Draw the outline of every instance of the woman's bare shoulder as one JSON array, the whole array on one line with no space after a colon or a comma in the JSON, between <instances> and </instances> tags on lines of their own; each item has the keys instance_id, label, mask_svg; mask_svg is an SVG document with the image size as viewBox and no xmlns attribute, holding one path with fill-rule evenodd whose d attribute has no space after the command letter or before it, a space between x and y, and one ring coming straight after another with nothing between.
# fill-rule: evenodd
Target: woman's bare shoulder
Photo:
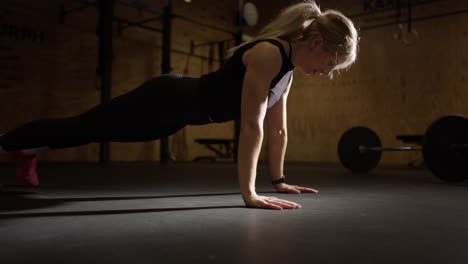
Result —
<instances>
[{"instance_id":1,"label":"woman's bare shoulder","mask_svg":"<svg viewBox=\"0 0 468 264\"><path fill-rule=\"evenodd\" d=\"M271 68L275 68L282 63L282 57L279 48L275 45L269 42L261 42L257 44L245 52L242 58L243 65L248 68L254 66L258 66Z\"/></svg>"}]
</instances>

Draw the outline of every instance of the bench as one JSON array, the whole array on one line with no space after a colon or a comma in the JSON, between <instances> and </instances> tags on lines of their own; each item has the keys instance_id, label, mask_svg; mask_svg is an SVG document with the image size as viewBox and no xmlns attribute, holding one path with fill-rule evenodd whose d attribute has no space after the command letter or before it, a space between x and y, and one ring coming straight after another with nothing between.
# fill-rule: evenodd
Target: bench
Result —
<instances>
[{"instance_id":1,"label":"bench","mask_svg":"<svg viewBox=\"0 0 468 264\"><path fill-rule=\"evenodd\" d=\"M413 143L418 145L422 145L423 144L424 136L422 135L398 135L397 134L396 139L401 141L405 143ZM408 165L408 166L413 167L421 167L424 165L424 161L422 160L417 160L415 161L411 161Z\"/></svg>"},{"instance_id":2,"label":"bench","mask_svg":"<svg viewBox=\"0 0 468 264\"><path fill-rule=\"evenodd\" d=\"M195 139L195 142L200 144L214 152L215 156L201 156L197 157L192 161L197 162L204 160L207 160L213 163L220 159L234 159L234 149L235 139Z\"/></svg>"},{"instance_id":3,"label":"bench","mask_svg":"<svg viewBox=\"0 0 468 264\"><path fill-rule=\"evenodd\" d=\"M421 145L423 144L423 140L424 136L422 135L398 135L397 134L396 139L401 141L405 143L415 143L419 145Z\"/></svg>"}]
</instances>

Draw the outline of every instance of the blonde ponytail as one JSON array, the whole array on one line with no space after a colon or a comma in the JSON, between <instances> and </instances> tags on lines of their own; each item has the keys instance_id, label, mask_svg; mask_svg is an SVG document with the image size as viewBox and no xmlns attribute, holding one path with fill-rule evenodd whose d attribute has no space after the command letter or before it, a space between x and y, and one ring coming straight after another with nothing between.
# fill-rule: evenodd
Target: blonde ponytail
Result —
<instances>
[{"instance_id":1,"label":"blonde ponytail","mask_svg":"<svg viewBox=\"0 0 468 264\"><path fill-rule=\"evenodd\" d=\"M293 5L285 9L272 21L268 24L261 30L257 36L247 42L232 48L228 52L228 58L234 54L236 50L243 46L260 39L266 39L275 37L278 38L289 38L293 36L298 34L304 28L304 24L308 21L312 20L316 18L321 15L320 9L315 2L316 1L306 1L306 2Z\"/></svg>"},{"instance_id":2,"label":"blonde ponytail","mask_svg":"<svg viewBox=\"0 0 468 264\"><path fill-rule=\"evenodd\" d=\"M247 42L228 50L228 58L232 56L236 50L243 46L260 39L277 38L291 40L295 39L306 40L317 36L321 36L325 39L324 47L329 51L346 58L345 62L337 66L334 70L337 70L349 67L355 61L357 54L359 38L356 30L352 21L340 12L335 10L327 10L322 13L320 9L313 0L307 0L301 3L295 4L285 9L272 21L263 28L256 37Z\"/></svg>"}]
</instances>

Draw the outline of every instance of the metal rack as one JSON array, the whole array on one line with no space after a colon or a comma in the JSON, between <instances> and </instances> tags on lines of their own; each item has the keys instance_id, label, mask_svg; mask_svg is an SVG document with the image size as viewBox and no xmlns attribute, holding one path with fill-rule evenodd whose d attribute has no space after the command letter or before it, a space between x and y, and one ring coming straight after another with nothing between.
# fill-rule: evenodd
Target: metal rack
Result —
<instances>
[{"instance_id":1,"label":"metal rack","mask_svg":"<svg viewBox=\"0 0 468 264\"><path fill-rule=\"evenodd\" d=\"M59 23L64 24L66 16L76 12L84 10L91 7L97 8L99 13L97 32L99 44L99 56L97 73L101 79L101 103L106 103L110 101L112 88L112 42L113 22L117 22L119 35L125 28L135 27L162 34L162 63L161 61L162 74L168 74L171 70L171 43L172 19L178 19L217 31L231 34L238 44L241 42L242 30L242 12L239 12L238 22L238 29L234 31L211 25L186 17L179 15L173 13L173 9L172 0L167 0L167 5L161 8L152 6L135 0L98 0L94 1L83 0L77 1L81 6L67 9L63 4L59 8ZM114 12L115 4L121 4L128 7L135 8L156 15L152 18L134 22L121 18L115 17ZM166 163L170 161L172 156L169 149L168 138L161 138L160 153L160 159L162 163ZM99 163L103 165L109 162L109 146L108 142L101 142L100 147L100 156ZM150 22L158 21L162 19L162 29L146 25ZM175 52L207 59L213 59L180 51ZM213 44L212 42L195 45L196 47ZM243 0L239 0L239 10L242 10ZM236 135L239 134L236 129Z\"/></svg>"}]
</instances>

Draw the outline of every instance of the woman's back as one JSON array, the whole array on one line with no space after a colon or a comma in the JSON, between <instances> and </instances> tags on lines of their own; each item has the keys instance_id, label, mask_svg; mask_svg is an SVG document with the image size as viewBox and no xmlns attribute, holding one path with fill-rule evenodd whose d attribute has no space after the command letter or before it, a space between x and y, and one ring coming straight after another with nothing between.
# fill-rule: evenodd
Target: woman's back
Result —
<instances>
[{"instance_id":1,"label":"woman's back","mask_svg":"<svg viewBox=\"0 0 468 264\"><path fill-rule=\"evenodd\" d=\"M294 68L284 47L278 40L272 39L256 40L239 48L225 64L218 70L202 76L200 80L200 89L202 93L202 97L205 101L204 103L214 122L224 122L240 118L240 108L243 82L246 70L246 68L242 60L244 53L259 43L263 42L267 42L278 47L280 53L283 59L282 65L280 71L270 84L270 88L274 89L277 84L281 81L282 86L286 86L289 82L290 78L284 78L289 81L284 82L283 77L287 74L291 74ZM275 96L271 99L277 99ZM273 104L273 101L268 104Z\"/></svg>"}]
</instances>

